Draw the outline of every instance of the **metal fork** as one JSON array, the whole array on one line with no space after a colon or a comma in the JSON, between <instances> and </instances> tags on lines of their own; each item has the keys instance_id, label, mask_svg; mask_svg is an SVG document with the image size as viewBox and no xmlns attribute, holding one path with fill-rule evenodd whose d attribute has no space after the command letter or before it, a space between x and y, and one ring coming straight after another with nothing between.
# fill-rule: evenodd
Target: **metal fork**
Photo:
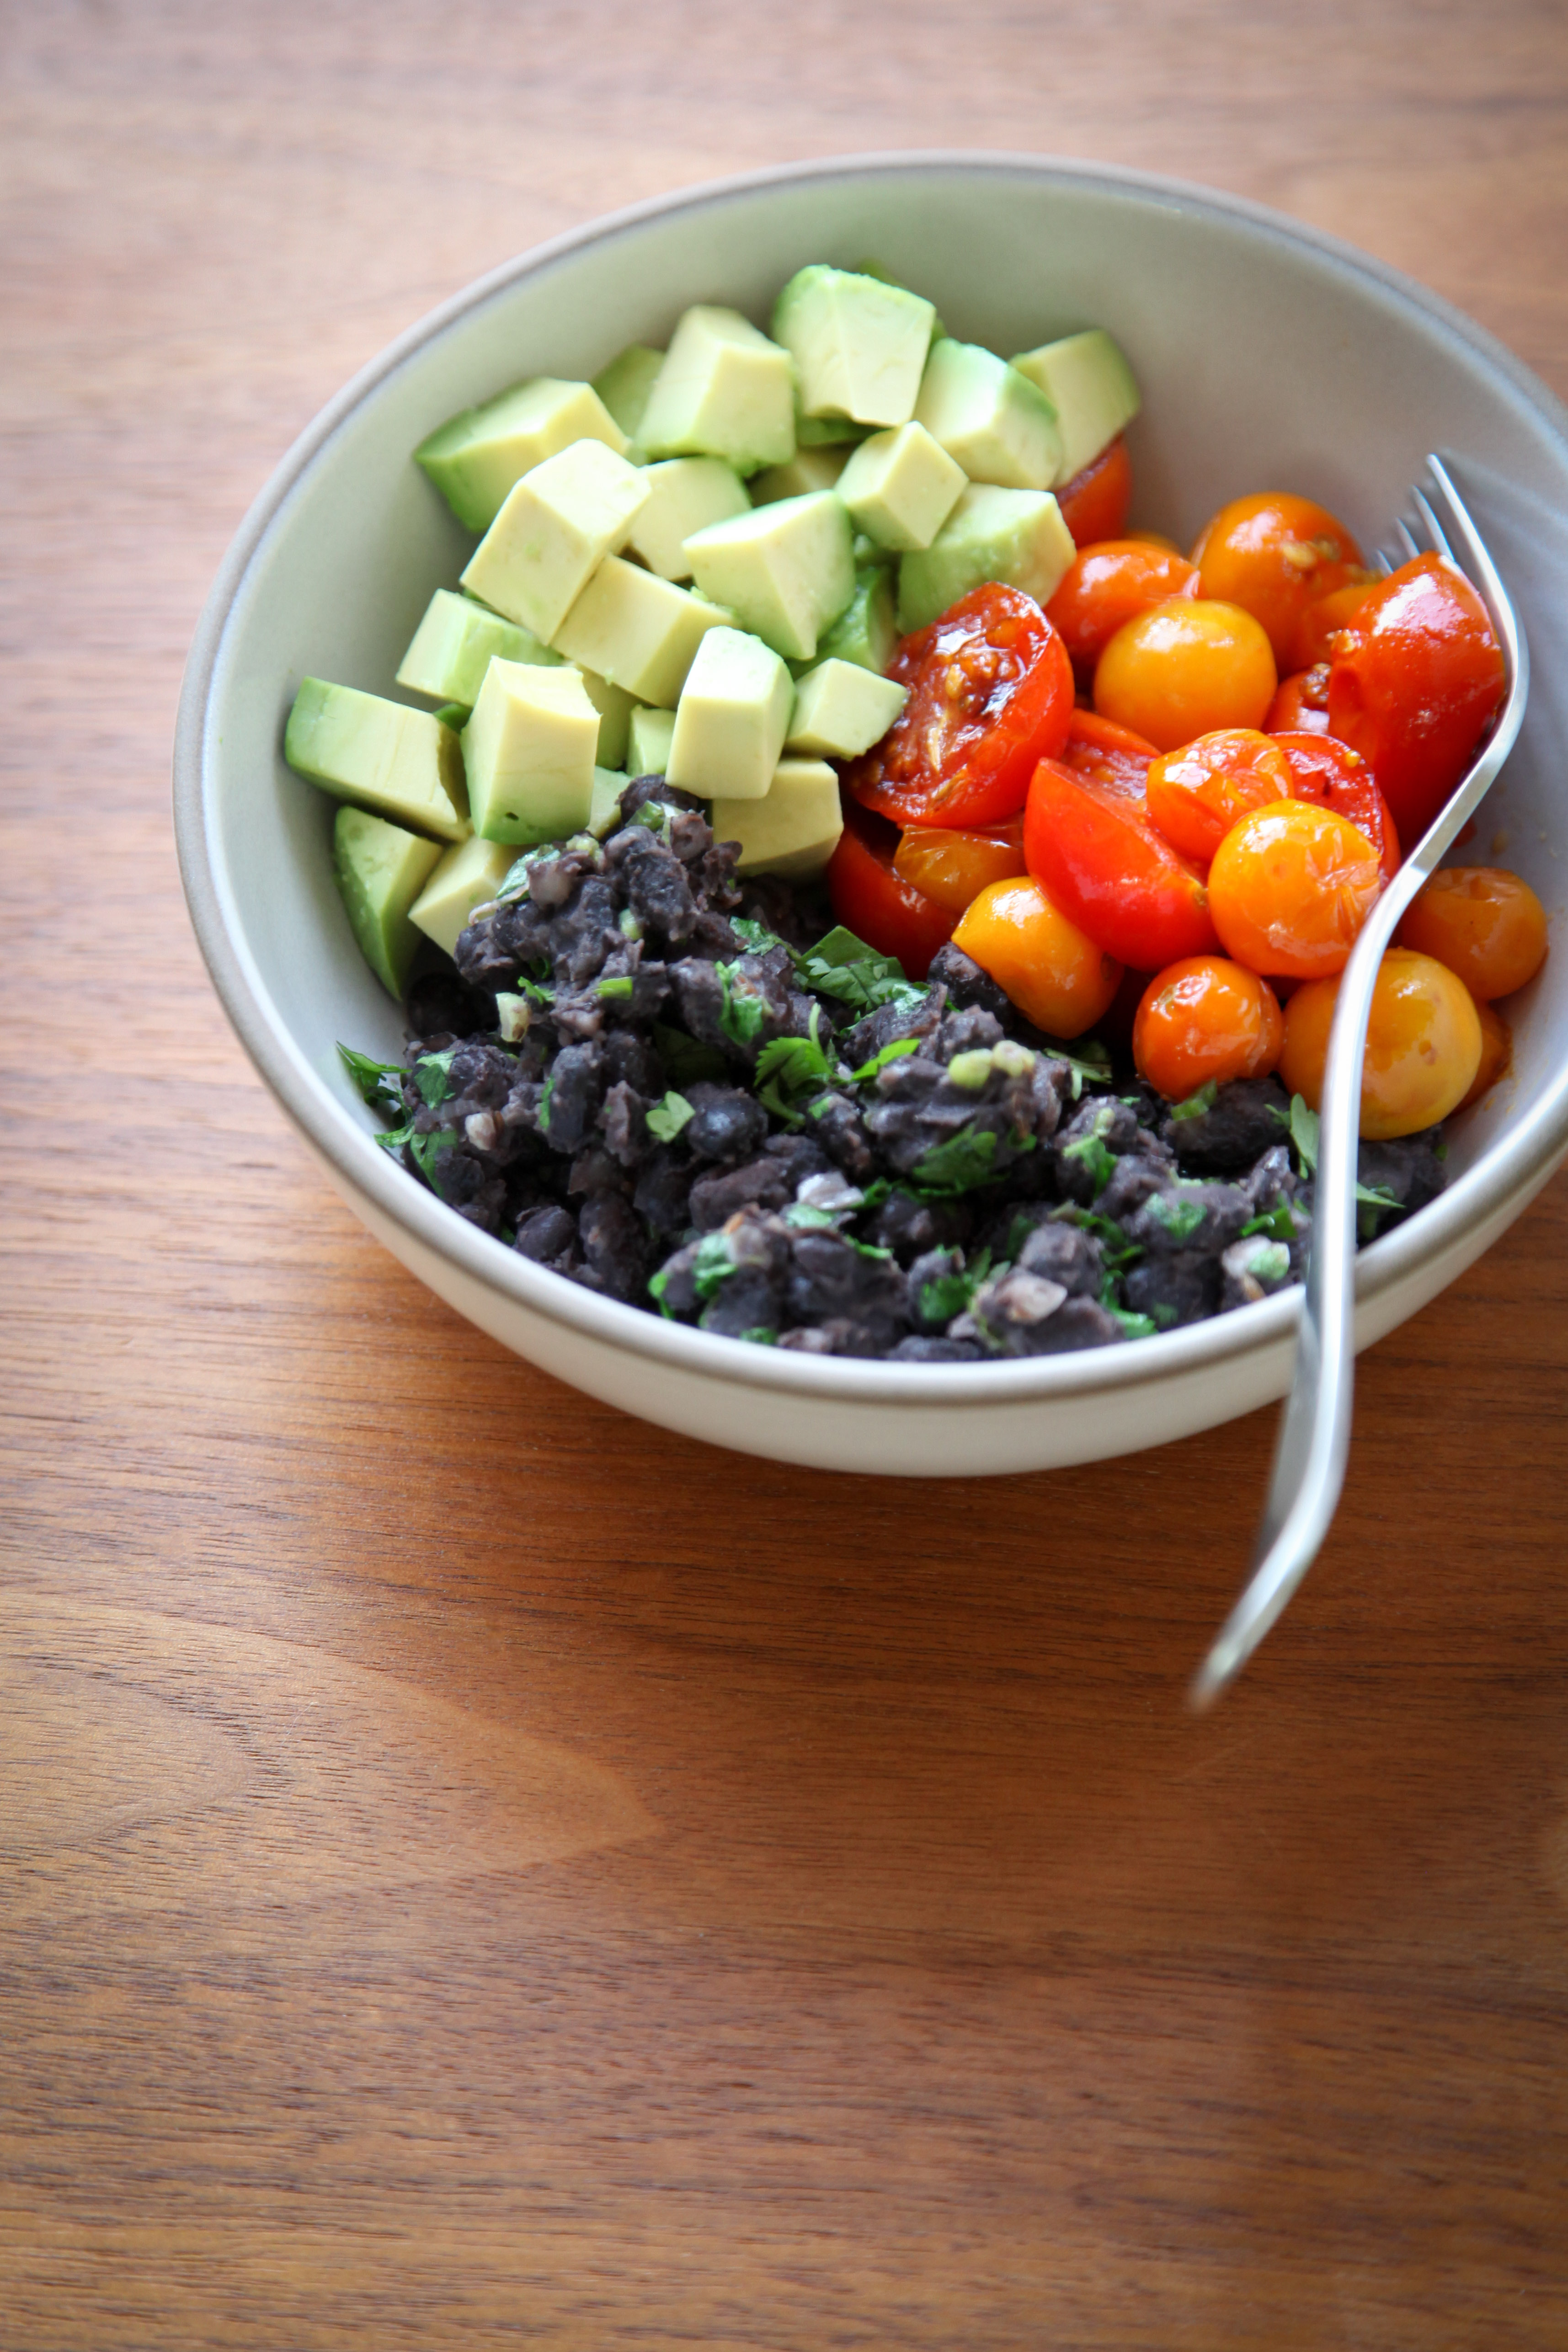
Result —
<instances>
[{"instance_id":1,"label":"metal fork","mask_svg":"<svg viewBox=\"0 0 1568 2352\"><path fill-rule=\"evenodd\" d=\"M1399 920L1498 775L1519 734L1529 687L1528 648L1509 595L1443 462L1435 454L1427 457L1428 483L1412 488L1415 529L1402 520L1394 525L1403 555L1379 558L1384 571L1424 551L1433 551L1468 579L1487 609L1508 667L1510 690L1492 731L1464 779L1378 901L1356 941L1341 982L1323 1080L1313 1220L1293 1382L1280 1425L1269 1492L1255 1546L1251 1577L1191 1685L1190 1704L1200 1711L1210 1706L1281 1615L1324 1541L1342 1490L1352 1425L1354 1344L1355 1187L1362 1070L1372 996L1381 960Z\"/></svg>"}]
</instances>

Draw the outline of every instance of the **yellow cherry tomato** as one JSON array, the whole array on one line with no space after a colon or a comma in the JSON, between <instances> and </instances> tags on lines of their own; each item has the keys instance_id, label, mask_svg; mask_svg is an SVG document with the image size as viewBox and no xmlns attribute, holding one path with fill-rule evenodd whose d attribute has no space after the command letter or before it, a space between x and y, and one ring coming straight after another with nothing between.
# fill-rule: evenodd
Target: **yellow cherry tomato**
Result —
<instances>
[{"instance_id":1,"label":"yellow cherry tomato","mask_svg":"<svg viewBox=\"0 0 1568 2352\"><path fill-rule=\"evenodd\" d=\"M1312 802L1290 800L1265 805L1242 815L1226 835L1213 859L1208 877L1209 912L1228 955L1259 973L1307 980L1326 977L1341 970L1384 883L1377 850L1351 820Z\"/></svg>"},{"instance_id":2,"label":"yellow cherry tomato","mask_svg":"<svg viewBox=\"0 0 1568 2352\"><path fill-rule=\"evenodd\" d=\"M1384 954L1373 992L1362 1087L1360 1136L1368 1140L1389 1140L1423 1130L1449 1115L1467 1099L1481 1065L1484 1035L1477 1008L1460 979L1432 958L1395 947ZM1338 976L1299 986L1285 1009L1285 1038L1279 1070L1286 1087L1317 1109L1340 982Z\"/></svg>"},{"instance_id":3,"label":"yellow cherry tomato","mask_svg":"<svg viewBox=\"0 0 1568 2352\"><path fill-rule=\"evenodd\" d=\"M1026 867L1022 847L1021 823L992 831L918 826L905 828L893 856L894 872L917 890L953 912L962 914L991 882L1026 875Z\"/></svg>"},{"instance_id":4,"label":"yellow cherry tomato","mask_svg":"<svg viewBox=\"0 0 1568 2352\"><path fill-rule=\"evenodd\" d=\"M999 880L982 889L953 932L953 943L983 968L1035 1025L1050 1035L1066 1041L1084 1034L1105 1015L1123 977L1121 964L1097 946L1055 906L1035 880L1025 878Z\"/></svg>"},{"instance_id":5,"label":"yellow cherry tomato","mask_svg":"<svg viewBox=\"0 0 1568 2352\"><path fill-rule=\"evenodd\" d=\"M1095 670L1093 699L1096 711L1143 736L1163 751L1173 751L1199 736L1229 728L1260 729L1276 690L1278 677L1270 640L1260 623L1237 604L1178 595L1168 599L1125 623L1105 647Z\"/></svg>"},{"instance_id":6,"label":"yellow cherry tomato","mask_svg":"<svg viewBox=\"0 0 1568 2352\"><path fill-rule=\"evenodd\" d=\"M1439 869L1424 887L1403 919L1397 932L1398 942L1431 956L1458 974L1475 998L1487 1001L1510 994L1528 982L1541 967L1547 950L1547 918L1540 898L1521 877L1505 869L1458 866Z\"/></svg>"}]
</instances>

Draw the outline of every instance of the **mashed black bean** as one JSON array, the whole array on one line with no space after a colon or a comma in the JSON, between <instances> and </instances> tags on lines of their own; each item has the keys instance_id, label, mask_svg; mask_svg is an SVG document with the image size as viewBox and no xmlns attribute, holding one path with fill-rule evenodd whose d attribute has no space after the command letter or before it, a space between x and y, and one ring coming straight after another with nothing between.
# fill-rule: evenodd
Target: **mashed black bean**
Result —
<instances>
[{"instance_id":1,"label":"mashed black bean","mask_svg":"<svg viewBox=\"0 0 1568 2352\"><path fill-rule=\"evenodd\" d=\"M405 1124L384 1139L456 1213L583 1286L726 1336L806 1352L938 1363L1062 1353L1169 1329L1266 1297L1301 1276L1313 1203L1310 1146L1275 1078L1207 1087L1179 1106L1038 1035L977 965L949 945L918 987L876 965L835 963L825 909L774 880L736 881L734 845L716 842L697 803L647 777L622 794L619 828L601 845L585 836L531 854L500 901L475 913L449 969L416 979L407 1002L410 1042L399 1081ZM1441 1137L1362 1148L1363 1237L1424 1205L1443 1185Z\"/></svg>"}]
</instances>

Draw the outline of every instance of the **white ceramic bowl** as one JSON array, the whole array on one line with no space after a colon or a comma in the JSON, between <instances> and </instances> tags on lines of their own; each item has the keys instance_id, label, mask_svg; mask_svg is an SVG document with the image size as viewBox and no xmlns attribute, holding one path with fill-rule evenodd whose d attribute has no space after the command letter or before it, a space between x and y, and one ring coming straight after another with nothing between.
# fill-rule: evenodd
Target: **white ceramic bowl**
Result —
<instances>
[{"instance_id":1,"label":"white ceramic bowl","mask_svg":"<svg viewBox=\"0 0 1568 2352\"><path fill-rule=\"evenodd\" d=\"M765 320L773 292L805 261L877 258L935 300L951 331L1007 352L1090 322L1106 325L1131 354L1147 404L1131 436L1139 518L1186 541L1225 499L1279 486L1314 495L1376 544L1430 449L1446 452L1520 605L1534 655L1532 700L1521 744L1482 814L1481 854L1497 835L1562 925L1562 787L1568 701L1568 415L1504 350L1429 293L1333 241L1239 201L1142 175L1020 157L940 154L860 158L774 170L648 203L541 247L479 282L411 331L350 383L295 446L247 518L209 597L187 669L175 749L175 814L184 880L197 933L221 999L253 1059L342 1196L401 1261L474 1324L565 1381L657 1423L735 1448L812 1465L922 1475L994 1473L1084 1461L1167 1441L1257 1407L1288 1386L1298 1292L1155 1339L1071 1357L938 1368L810 1358L721 1339L597 1297L522 1259L452 1214L387 1158L338 1062L335 1040L395 1058L400 1019L357 953L334 890L329 852L332 804L283 765L281 730L298 681L308 671L384 692L430 593L454 580L469 543L408 457L424 434L457 409L533 373L591 376L627 341L661 344L687 303L719 299ZM1454 1279L1520 1213L1568 1149L1568 955L1560 947L1514 1014L1515 1075L1454 1129L1447 1192L1359 1260L1357 1344L1381 1337Z\"/></svg>"}]
</instances>

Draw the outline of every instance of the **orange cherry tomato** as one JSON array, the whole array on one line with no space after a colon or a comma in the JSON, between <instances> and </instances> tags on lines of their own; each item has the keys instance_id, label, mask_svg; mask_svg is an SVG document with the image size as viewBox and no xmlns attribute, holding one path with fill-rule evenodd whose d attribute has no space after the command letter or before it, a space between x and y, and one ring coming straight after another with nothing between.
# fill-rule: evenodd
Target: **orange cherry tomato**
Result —
<instances>
[{"instance_id":1,"label":"orange cherry tomato","mask_svg":"<svg viewBox=\"0 0 1568 2352\"><path fill-rule=\"evenodd\" d=\"M1341 641L1354 634L1359 614L1377 583L1370 578L1335 590L1309 605L1295 628L1287 656L1293 669L1308 670L1331 660L1337 652L1349 648Z\"/></svg>"},{"instance_id":2,"label":"orange cherry tomato","mask_svg":"<svg viewBox=\"0 0 1568 2352\"><path fill-rule=\"evenodd\" d=\"M1356 749L1371 766L1405 844L1415 845L1463 775L1484 728L1502 699L1507 681L1504 661L1480 600L1468 583L1434 555L1423 555L1405 564L1373 589L1357 614L1353 644L1331 661L1329 687L1330 731Z\"/></svg>"},{"instance_id":3,"label":"orange cherry tomato","mask_svg":"<svg viewBox=\"0 0 1568 2352\"><path fill-rule=\"evenodd\" d=\"M1034 599L1015 588L990 583L973 589L935 622L902 639L887 674L910 690L904 709L882 741L845 771L848 789L863 804L902 824L977 827L1013 816L1023 807L1035 764L1062 748L1073 706L1072 669L1059 636Z\"/></svg>"},{"instance_id":4,"label":"orange cherry tomato","mask_svg":"<svg viewBox=\"0 0 1568 2352\"><path fill-rule=\"evenodd\" d=\"M1150 764L1157 755L1156 747L1139 735L1089 710L1076 709L1069 722L1067 740L1058 758L1058 763L1142 801Z\"/></svg>"},{"instance_id":5,"label":"orange cherry tomato","mask_svg":"<svg viewBox=\"0 0 1568 2352\"><path fill-rule=\"evenodd\" d=\"M1447 1117L1465 1100L1477 1076L1482 1057L1482 1029L1476 1007L1460 980L1435 960L1394 947L1384 954L1373 992L1363 1067L1359 1132L1367 1140L1386 1140L1420 1131ZM1285 1039L1279 1066L1283 1083L1317 1109L1339 984L1338 978L1314 982L1295 991L1285 1011Z\"/></svg>"},{"instance_id":6,"label":"orange cherry tomato","mask_svg":"<svg viewBox=\"0 0 1568 2352\"><path fill-rule=\"evenodd\" d=\"M1132 480L1131 462L1123 438L1120 436L1055 494L1062 517L1076 545L1081 548L1098 540L1116 537L1122 530L1131 497Z\"/></svg>"},{"instance_id":7,"label":"orange cherry tomato","mask_svg":"<svg viewBox=\"0 0 1568 2352\"><path fill-rule=\"evenodd\" d=\"M1263 731L1269 734L1290 732L1327 733L1329 727L1327 702L1329 667L1325 661L1305 670L1297 671L1281 680L1263 721Z\"/></svg>"},{"instance_id":8,"label":"orange cherry tomato","mask_svg":"<svg viewBox=\"0 0 1568 2352\"><path fill-rule=\"evenodd\" d=\"M1205 1084L1263 1076L1277 1066L1283 1041L1283 1014L1275 992L1257 974L1221 956L1201 956L1180 961L1155 976L1142 996L1134 1024L1132 1045L1135 1066L1148 1083L1172 1100L1182 1100Z\"/></svg>"},{"instance_id":9,"label":"orange cherry tomato","mask_svg":"<svg viewBox=\"0 0 1568 2352\"><path fill-rule=\"evenodd\" d=\"M1458 866L1440 869L1428 880L1403 919L1396 933L1397 943L1436 959L1461 978L1473 997L1482 1001L1506 996L1526 984L1540 969L1547 952L1547 918L1540 898L1521 877L1504 869Z\"/></svg>"},{"instance_id":10,"label":"orange cherry tomato","mask_svg":"<svg viewBox=\"0 0 1568 2352\"><path fill-rule=\"evenodd\" d=\"M1062 1040L1079 1037L1099 1022L1116 995L1123 968L1065 916L1035 880L1026 878L997 880L985 887L970 906L953 935L954 944L984 969L1036 1026Z\"/></svg>"},{"instance_id":11,"label":"orange cherry tomato","mask_svg":"<svg viewBox=\"0 0 1568 2352\"><path fill-rule=\"evenodd\" d=\"M1278 676L1268 637L1258 622L1237 605L1181 596L1167 601L1125 623L1104 649L1094 674L1095 710L1146 737L1161 751L1171 751L1202 734L1229 727L1258 728L1274 696Z\"/></svg>"},{"instance_id":12,"label":"orange cherry tomato","mask_svg":"<svg viewBox=\"0 0 1568 2352\"><path fill-rule=\"evenodd\" d=\"M1332 810L1358 826L1377 851L1384 881L1392 878L1401 864L1401 847L1391 813L1368 768L1358 754L1329 734L1283 732L1275 739L1292 772L1291 796Z\"/></svg>"},{"instance_id":13,"label":"orange cherry tomato","mask_svg":"<svg viewBox=\"0 0 1568 2352\"><path fill-rule=\"evenodd\" d=\"M1235 823L1249 811L1291 796L1291 768L1282 750L1264 733L1236 728L1205 734L1176 751L1162 754L1149 768L1146 790L1149 817L1173 846L1200 864L1206 866Z\"/></svg>"},{"instance_id":14,"label":"orange cherry tomato","mask_svg":"<svg viewBox=\"0 0 1568 2352\"><path fill-rule=\"evenodd\" d=\"M1172 597L1195 597L1198 581L1197 569L1178 553L1168 553L1138 541L1124 539L1100 541L1081 549L1046 606L1047 615L1060 633L1077 673L1088 679L1110 640L1127 621Z\"/></svg>"},{"instance_id":15,"label":"orange cherry tomato","mask_svg":"<svg viewBox=\"0 0 1568 2352\"><path fill-rule=\"evenodd\" d=\"M989 832L911 826L903 833L893 858L894 872L914 888L956 914L962 914L988 885L1026 874L1020 822L1015 820L1004 831Z\"/></svg>"},{"instance_id":16,"label":"orange cherry tomato","mask_svg":"<svg viewBox=\"0 0 1568 2352\"><path fill-rule=\"evenodd\" d=\"M1511 1065L1511 1034L1508 1024L1490 1003L1477 1001L1476 1011L1480 1024L1482 1037L1481 1056L1475 1079L1457 1108L1460 1110L1468 1108L1508 1072Z\"/></svg>"},{"instance_id":17,"label":"orange cherry tomato","mask_svg":"<svg viewBox=\"0 0 1568 2352\"><path fill-rule=\"evenodd\" d=\"M895 956L910 980L923 981L932 957L952 935L954 920L952 910L910 887L892 867L896 836L891 826L847 803L845 826L825 876L829 898L836 919L880 952Z\"/></svg>"},{"instance_id":18,"label":"orange cherry tomato","mask_svg":"<svg viewBox=\"0 0 1568 2352\"><path fill-rule=\"evenodd\" d=\"M1194 547L1193 559L1202 572L1201 597L1239 604L1263 625L1281 669L1309 666L1293 657L1294 633L1307 610L1327 593L1367 577L1358 545L1344 526L1325 508L1294 494L1268 492L1232 500L1212 518Z\"/></svg>"},{"instance_id":19,"label":"orange cherry tomato","mask_svg":"<svg viewBox=\"0 0 1568 2352\"><path fill-rule=\"evenodd\" d=\"M1119 961L1144 971L1157 970L1182 957L1213 950L1218 944L1202 877L1150 824L1143 801L1055 761L1044 761L1035 773L1025 817L1025 850L1029 871L1062 911Z\"/></svg>"},{"instance_id":20,"label":"orange cherry tomato","mask_svg":"<svg viewBox=\"0 0 1568 2352\"><path fill-rule=\"evenodd\" d=\"M1311 980L1339 972L1384 882L1376 853L1364 834L1346 818L1310 803L1290 799L1242 816L1223 841L1211 865L1208 880L1210 912L1226 953L1258 973Z\"/></svg>"}]
</instances>

